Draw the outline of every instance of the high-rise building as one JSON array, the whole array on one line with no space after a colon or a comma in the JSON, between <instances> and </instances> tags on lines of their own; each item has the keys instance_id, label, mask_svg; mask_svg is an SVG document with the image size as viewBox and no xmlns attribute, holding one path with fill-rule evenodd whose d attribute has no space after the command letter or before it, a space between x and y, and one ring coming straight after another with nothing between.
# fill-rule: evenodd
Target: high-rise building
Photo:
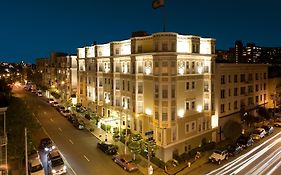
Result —
<instances>
[{"instance_id":1,"label":"high-rise building","mask_svg":"<svg viewBox=\"0 0 281 175\"><path fill-rule=\"evenodd\" d=\"M134 37L127 40L113 42L78 48L77 58L78 60L78 85L77 89L78 101L109 121L112 125L112 130L120 128L128 128L134 133L140 133L145 139L145 133L152 130L154 139L159 147L156 154L161 159L165 161L169 160L178 155L188 151L210 141L216 141L216 131L218 123L218 118L215 114L214 107L214 86L215 40L211 38L203 38L198 36L188 35L181 35L176 33L166 32L152 34L151 36Z\"/></svg>"}]
</instances>

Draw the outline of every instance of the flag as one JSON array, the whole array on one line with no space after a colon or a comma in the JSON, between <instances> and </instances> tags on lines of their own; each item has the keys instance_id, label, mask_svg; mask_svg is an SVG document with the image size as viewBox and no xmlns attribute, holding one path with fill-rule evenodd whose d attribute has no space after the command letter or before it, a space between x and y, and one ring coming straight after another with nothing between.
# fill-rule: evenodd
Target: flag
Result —
<instances>
[{"instance_id":1,"label":"flag","mask_svg":"<svg viewBox=\"0 0 281 175\"><path fill-rule=\"evenodd\" d=\"M164 6L164 0L153 0L152 4L152 8L155 9L159 8Z\"/></svg>"}]
</instances>

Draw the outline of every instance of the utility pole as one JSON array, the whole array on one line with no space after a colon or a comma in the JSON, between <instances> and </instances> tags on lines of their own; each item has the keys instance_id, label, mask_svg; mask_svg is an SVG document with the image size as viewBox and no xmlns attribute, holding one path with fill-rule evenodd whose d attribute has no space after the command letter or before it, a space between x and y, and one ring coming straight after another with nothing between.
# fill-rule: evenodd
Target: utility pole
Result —
<instances>
[{"instance_id":1,"label":"utility pole","mask_svg":"<svg viewBox=\"0 0 281 175\"><path fill-rule=\"evenodd\" d=\"M28 153L27 148L28 150L27 143L27 128L25 128L25 163L26 175L28 174Z\"/></svg>"}]
</instances>

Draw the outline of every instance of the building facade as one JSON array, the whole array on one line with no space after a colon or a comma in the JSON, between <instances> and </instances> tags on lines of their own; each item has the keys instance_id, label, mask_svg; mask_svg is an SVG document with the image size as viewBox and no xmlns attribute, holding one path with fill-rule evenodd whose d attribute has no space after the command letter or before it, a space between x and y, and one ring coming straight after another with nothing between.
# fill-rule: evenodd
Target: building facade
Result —
<instances>
[{"instance_id":1,"label":"building facade","mask_svg":"<svg viewBox=\"0 0 281 175\"><path fill-rule=\"evenodd\" d=\"M79 48L77 52L78 68L78 79L77 96L80 103L96 112L97 114L113 121L113 129L128 128L134 133L140 133L145 139L145 133L152 130L154 134L154 138L159 148L156 153L157 157L164 161L168 161L174 157L202 145L203 142L216 141L216 131L218 124L218 116L215 115L214 100L214 88L215 58L215 40L211 38L203 38L198 36L184 35L168 32L164 32L142 37L136 37L126 40L118 41Z\"/></svg>"},{"instance_id":2,"label":"building facade","mask_svg":"<svg viewBox=\"0 0 281 175\"><path fill-rule=\"evenodd\" d=\"M236 121L241 122L241 111L252 113L254 116L256 107L267 104L269 100L268 89L268 65L264 64L220 64L216 63L215 90L216 97L215 112L219 119L218 140L222 140L224 138L223 133L223 127L227 121L232 120Z\"/></svg>"},{"instance_id":3,"label":"building facade","mask_svg":"<svg viewBox=\"0 0 281 175\"><path fill-rule=\"evenodd\" d=\"M53 52L55 53L51 53L51 57L50 58L38 59L36 61L37 66L37 70L41 75L42 79L41 83L42 82L41 86L44 86L47 90L47 96L49 97L51 92L55 92L60 95L60 100L63 102L67 102L69 101L71 97L76 97L77 87L77 56L69 55L68 55L64 53L59 53Z\"/></svg>"}]
</instances>

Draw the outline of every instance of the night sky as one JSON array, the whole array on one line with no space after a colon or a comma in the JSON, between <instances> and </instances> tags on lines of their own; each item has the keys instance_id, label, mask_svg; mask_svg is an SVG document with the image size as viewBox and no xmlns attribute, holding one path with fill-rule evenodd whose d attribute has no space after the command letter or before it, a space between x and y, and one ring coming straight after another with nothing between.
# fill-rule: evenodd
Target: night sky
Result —
<instances>
[{"instance_id":1,"label":"night sky","mask_svg":"<svg viewBox=\"0 0 281 175\"><path fill-rule=\"evenodd\" d=\"M234 40L241 40L245 43L250 42L255 42L258 46L281 47L281 0L192 0L165 0L165 7L154 10L151 5L153 0L0 0L0 61L16 62L23 61L31 63L35 63L35 58L49 57L50 52L57 51L76 54L76 48L90 45L95 41L99 44L126 39L130 38L132 31L146 31L150 34L163 31L163 14L166 14L166 31L171 32L176 32L180 34L189 34L198 35L204 37L211 37L217 39L217 49L227 49L234 46Z\"/></svg>"}]
</instances>

